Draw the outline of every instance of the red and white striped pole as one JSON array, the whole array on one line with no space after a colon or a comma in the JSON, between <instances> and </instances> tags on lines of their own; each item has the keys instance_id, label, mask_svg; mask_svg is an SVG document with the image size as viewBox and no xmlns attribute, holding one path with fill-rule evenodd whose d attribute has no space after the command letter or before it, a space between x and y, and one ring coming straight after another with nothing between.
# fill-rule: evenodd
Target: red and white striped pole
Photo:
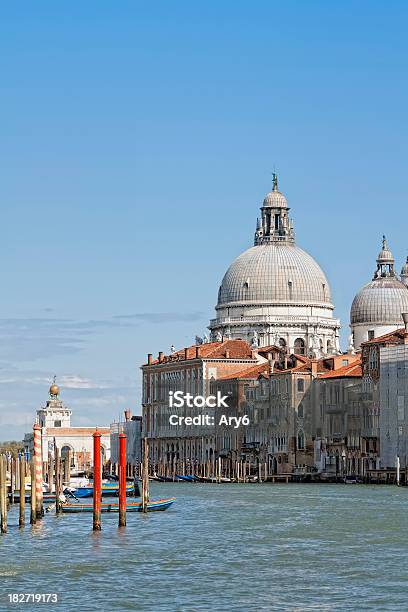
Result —
<instances>
[{"instance_id":1,"label":"red and white striped pole","mask_svg":"<svg viewBox=\"0 0 408 612\"><path fill-rule=\"evenodd\" d=\"M40 424L34 424L33 428L34 446L34 458L35 480L36 506L36 514L37 518L41 518L44 514L43 507L43 481L42 458L42 445L41 434L42 430Z\"/></svg>"},{"instance_id":2,"label":"red and white striped pole","mask_svg":"<svg viewBox=\"0 0 408 612\"><path fill-rule=\"evenodd\" d=\"M101 433L96 430L93 434L93 507L93 531L101 531Z\"/></svg>"},{"instance_id":3,"label":"red and white striped pole","mask_svg":"<svg viewBox=\"0 0 408 612\"><path fill-rule=\"evenodd\" d=\"M120 432L119 437L119 526L126 526L126 434Z\"/></svg>"}]
</instances>

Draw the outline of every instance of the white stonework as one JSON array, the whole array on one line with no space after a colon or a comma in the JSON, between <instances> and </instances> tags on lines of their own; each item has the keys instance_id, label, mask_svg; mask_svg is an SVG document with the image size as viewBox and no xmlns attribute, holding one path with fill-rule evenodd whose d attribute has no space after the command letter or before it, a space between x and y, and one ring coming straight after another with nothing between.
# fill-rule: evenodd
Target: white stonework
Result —
<instances>
[{"instance_id":1,"label":"white stonework","mask_svg":"<svg viewBox=\"0 0 408 612\"><path fill-rule=\"evenodd\" d=\"M83 471L87 470L93 466L93 437L94 427L79 427L71 426L71 418L72 412L59 397L59 388L55 383L50 387L49 398L45 405L38 410L36 422L41 426L41 437L43 461L48 461L48 452L54 453L54 440L61 456L65 457L69 453L71 460L71 468L73 472ZM110 460L110 427L98 427L101 434L102 462ZM27 433L24 439L25 449L31 453L33 452L33 433Z\"/></svg>"},{"instance_id":2,"label":"white stonework","mask_svg":"<svg viewBox=\"0 0 408 612\"><path fill-rule=\"evenodd\" d=\"M240 338L247 341L254 347L276 344L285 347L289 353L299 353L316 357L339 352L339 320L334 318L329 284L325 275L315 260L295 244L293 224L288 215L289 210L286 199L278 190L275 174L273 190L265 197L256 228L254 246L243 253L235 260L225 274L219 290L216 317L210 321L211 338L215 340L219 335L229 338Z\"/></svg>"}]
</instances>

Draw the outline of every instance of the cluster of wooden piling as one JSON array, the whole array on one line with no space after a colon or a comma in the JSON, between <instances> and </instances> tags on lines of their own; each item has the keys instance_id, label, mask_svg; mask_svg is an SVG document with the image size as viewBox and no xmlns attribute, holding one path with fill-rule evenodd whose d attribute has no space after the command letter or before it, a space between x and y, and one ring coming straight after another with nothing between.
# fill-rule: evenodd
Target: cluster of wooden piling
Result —
<instances>
[{"instance_id":1,"label":"cluster of wooden piling","mask_svg":"<svg viewBox=\"0 0 408 612\"><path fill-rule=\"evenodd\" d=\"M271 475L269 471L267 463L260 463L256 466L252 463L242 460L233 461L228 458L218 457L203 463L196 463L177 460L172 461L156 462L150 463L150 476L158 476L176 479L176 475L191 476L221 480L225 478L237 482L243 483L250 482L256 475L258 482L264 482L270 479ZM141 464L140 471L141 473L143 464ZM140 468L137 468L138 473Z\"/></svg>"},{"instance_id":2,"label":"cluster of wooden piling","mask_svg":"<svg viewBox=\"0 0 408 612\"><path fill-rule=\"evenodd\" d=\"M0 533L7 533L7 515L9 506L14 504L16 500L16 492L18 492L19 514L19 526L24 528L26 520L26 481L29 480L30 484L29 496L30 500L30 524L34 524L44 516L43 488L43 475L47 483L50 493L55 492L55 507L58 515L61 511L61 502L60 498L63 486L62 476L69 472L69 464L67 459L61 459L58 448L55 446L55 457L49 456L48 464L43 465L41 459L41 449L34 445L34 456L30 462L26 461L25 455L21 453L18 457L4 455L0 455ZM7 472L9 476L9 487L7 483Z\"/></svg>"},{"instance_id":3,"label":"cluster of wooden piling","mask_svg":"<svg viewBox=\"0 0 408 612\"><path fill-rule=\"evenodd\" d=\"M69 486L70 476L70 457L61 458L59 450L54 441L54 457L49 452L48 461L43 464L41 447L36 436L37 426L34 426L34 455L30 463L26 462L24 454L14 457L0 454L0 527L1 533L7 533L7 517L9 505L15 503L15 492L19 490L19 526L23 528L25 524L26 500L26 480L30 478L30 523L34 524L44 516L43 485L43 476L48 485L49 493L55 493L55 510L57 514L61 514L61 498L64 480ZM97 531L101 530L102 476L101 445L101 434L96 430L93 435L93 457L94 461L93 478L93 530ZM126 434L120 434L119 473L119 527L126 527L126 481L128 473L128 467L126 463ZM148 444L145 438L144 443L144 458L139 470L142 475L142 511L147 513L149 500L149 479ZM10 476L10 491L8 494L7 472Z\"/></svg>"}]
</instances>

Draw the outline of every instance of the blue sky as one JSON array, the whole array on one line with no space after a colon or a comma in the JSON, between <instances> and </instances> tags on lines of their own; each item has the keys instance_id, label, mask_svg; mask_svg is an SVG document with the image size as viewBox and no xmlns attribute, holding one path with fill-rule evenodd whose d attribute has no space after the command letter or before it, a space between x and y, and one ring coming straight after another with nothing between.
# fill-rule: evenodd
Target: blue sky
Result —
<instances>
[{"instance_id":1,"label":"blue sky","mask_svg":"<svg viewBox=\"0 0 408 612\"><path fill-rule=\"evenodd\" d=\"M0 8L1 137L0 142L0 241L2 299L0 305L0 439L19 437L31 426L36 409L45 401L51 375L58 375L75 424L106 425L128 407L140 413L140 365L147 352L167 351L171 344L182 347L204 332L215 303L219 282L232 259L251 244L259 206L270 186L273 167L292 208L298 244L310 252L327 273L346 342L349 310L354 293L372 276L382 233L386 233L399 269L408 253L406 234L407 187L406 183L408 86L406 81L408 8L405 2L371 2L162 2L10 3Z\"/></svg>"}]
</instances>

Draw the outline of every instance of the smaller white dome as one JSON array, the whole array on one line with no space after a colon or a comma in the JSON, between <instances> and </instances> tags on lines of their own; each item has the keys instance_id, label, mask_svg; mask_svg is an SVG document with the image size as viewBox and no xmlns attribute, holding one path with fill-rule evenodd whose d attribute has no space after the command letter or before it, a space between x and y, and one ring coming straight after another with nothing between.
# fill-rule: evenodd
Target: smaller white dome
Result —
<instances>
[{"instance_id":1,"label":"smaller white dome","mask_svg":"<svg viewBox=\"0 0 408 612\"><path fill-rule=\"evenodd\" d=\"M285 196L280 192L275 190L268 193L265 197L263 203L263 207L283 208L287 208L288 205Z\"/></svg>"},{"instance_id":2,"label":"smaller white dome","mask_svg":"<svg viewBox=\"0 0 408 612\"><path fill-rule=\"evenodd\" d=\"M379 278L372 281L363 287L356 296L353 301L351 309L351 324L366 323L385 325L402 325L402 312L408 312L408 288L394 276L389 278Z\"/></svg>"},{"instance_id":3,"label":"smaller white dome","mask_svg":"<svg viewBox=\"0 0 408 612\"><path fill-rule=\"evenodd\" d=\"M386 241L385 236L383 236L382 247L377 259L377 268L372 281L367 284L358 292L353 301L351 308L350 321L352 326L358 324L367 324L381 326L393 325L397 326L402 324L402 312L408 312L408 287L396 277L394 270L394 259Z\"/></svg>"},{"instance_id":4,"label":"smaller white dome","mask_svg":"<svg viewBox=\"0 0 408 612\"><path fill-rule=\"evenodd\" d=\"M383 240L382 247L381 251L380 251L377 259L377 263L394 263L394 259L392 253L389 248L386 240L385 236L383 236Z\"/></svg>"},{"instance_id":5,"label":"smaller white dome","mask_svg":"<svg viewBox=\"0 0 408 612\"><path fill-rule=\"evenodd\" d=\"M288 207L287 201L285 197L278 189L278 178L276 173L274 171L273 176L273 188L271 192L267 193L263 201L263 207L284 208Z\"/></svg>"}]
</instances>

